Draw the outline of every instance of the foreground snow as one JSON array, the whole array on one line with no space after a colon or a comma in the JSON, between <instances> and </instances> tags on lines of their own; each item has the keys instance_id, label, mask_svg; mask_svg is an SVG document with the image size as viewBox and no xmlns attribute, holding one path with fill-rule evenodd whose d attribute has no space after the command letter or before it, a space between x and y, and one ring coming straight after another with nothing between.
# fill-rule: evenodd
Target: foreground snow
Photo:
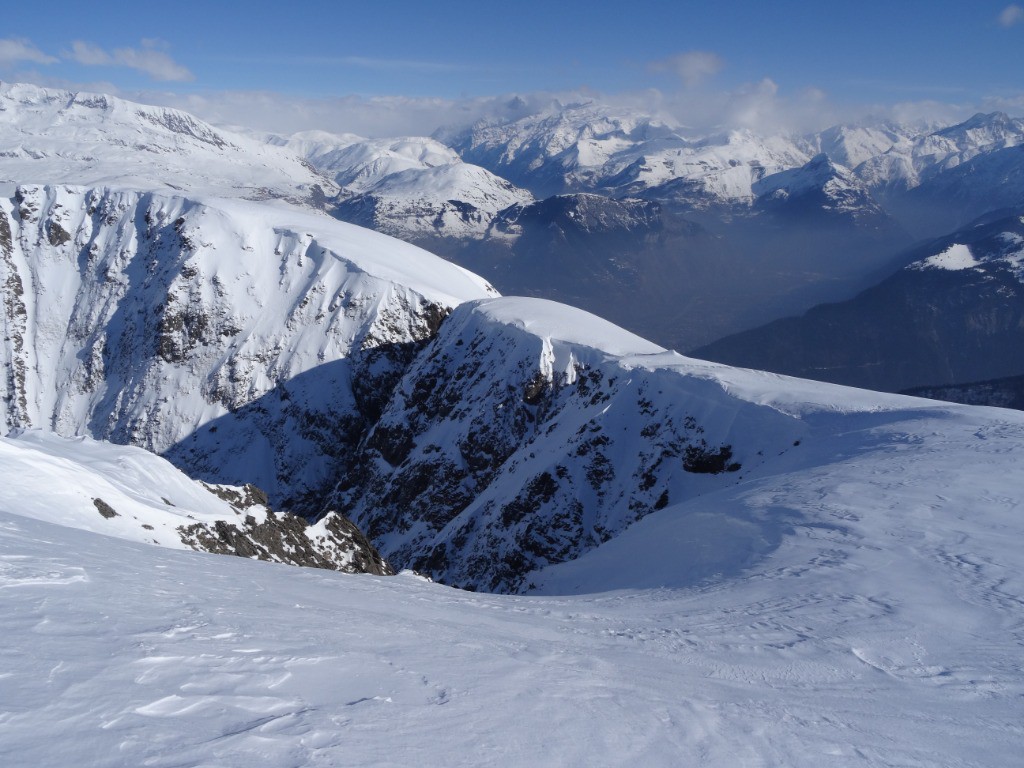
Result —
<instances>
[{"instance_id":1,"label":"foreground snow","mask_svg":"<svg viewBox=\"0 0 1024 768\"><path fill-rule=\"evenodd\" d=\"M1024 741L1024 674L1019 663L1024 642L1024 574L1019 460L1024 420L1013 411L946 407L855 413L832 412L843 428L805 453L793 450L778 471L654 513L575 562L549 569L539 589L564 596L509 597L463 593L406 575L395 578L351 577L143 546L23 517L11 500L0 509L0 608L5 622L0 657L0 762L7 765L173 766L458 765L946 766L1013 765Z\"/></svg>"},{"instance_id":2,"label":"foreground snow","mask_svg":"<svg viewBox=\"0 0 1024 768\"><path fill-rule=\"evenodd\" d=\"M313 526L288 513L276 514L269 508L263 491L249 484L243 487L205 485L192 480L162 458L137 447L115 445L84 437L66 438L40 430L16 430L0 440L0 510L13 510L24 517L140 543L232 555L281 563L333 569L348 573L390 574L394 572L350 522L335 514L326 515Z\"/></svg>"}]
</instances>

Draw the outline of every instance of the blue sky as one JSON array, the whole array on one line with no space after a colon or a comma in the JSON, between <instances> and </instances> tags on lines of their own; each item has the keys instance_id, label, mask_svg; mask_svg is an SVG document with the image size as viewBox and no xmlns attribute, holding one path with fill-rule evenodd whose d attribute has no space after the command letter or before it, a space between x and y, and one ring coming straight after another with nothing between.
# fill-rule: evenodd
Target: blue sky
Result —
<instances>
[{"instance_id":1,"label":"blue sky","mask_svg":"<svg viewBox=\"0 0 1024 768\"><path fill-rule=\"evenodd\" d=\"M220 100L218 119L270 125L289 109L296 113L291 127L309 127L330 112L328 104L386 97L396 120L403 102L420 109L510 93L583 92L637 102L652 101L700 124L743 119L770 104L774 120L789 112L801 119L892 109L932 111L1001 107L1024 114L1024 8L1015 3L906 0L834 2L720 0L716 3L650 0L599 5L591 1L310 3L301 0L228 4L187 0L161 5L108 0L101 4L54 2L6 16L0 32L0 78L108 91L213 113ZM762 105L744 109L738 103Z\"/></svg>"}]
</instances>

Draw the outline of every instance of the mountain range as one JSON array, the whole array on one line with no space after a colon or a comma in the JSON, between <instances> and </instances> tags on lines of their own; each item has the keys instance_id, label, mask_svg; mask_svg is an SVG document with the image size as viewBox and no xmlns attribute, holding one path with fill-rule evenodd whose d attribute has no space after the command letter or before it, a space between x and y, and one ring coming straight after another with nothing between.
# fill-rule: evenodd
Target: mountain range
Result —
<instances>
[{"instance_id":1,"label":"mountain range","mask_svg":"<svg viewBox=\"0 0 1024 768\"><path fill-rule=\"evenodd\" d=\"M1009 337L1020 270L1021 214L994 216L895 256L882 246L909 236L863 169L880 143L922 165L908 195L961 166L1011 149L1016 122L988 116L931 139L904 127L835 130L817 137L760 139L742 131L697 140L657 121L604 114L593 104L428 139L366 140L350 136L257 137L207 125L193 116L107 97L4 84L0 89L0 265L3 376L0 413L11 434L0 441L0 606L6 618L1 673L0 757L7 763L183 764L336 763L504 764L625 762L784 765L1009 765L1019 750L1023 602L1019 454L1024 441L1024 414L861 390L685 357L593 313L555 300L566 289L606 309L683 307L672 323L706 312L665 276L684 265L696 286L723 285L703 306L724 305L706 334L893 270L885 300L897 310L922 294L941 306L987 291L994 310L953 326L972 345L981 327ZM375 193L374 220L426 228L419 212L462 189L430 236L524 284L551 276L549 296L501 296L491 281L413 245L335 218ZM847 251L813 250L776 262L788 242L833 244L853 235L879 248L852 265ZM949 149L932 172L916 145ZM768 275L789 294L766 298ZM749 257L741 246L761 239L765 250ZM734 306L745 290L755 310Z\"/></svg>"},{"instance_id":2,"label":"mountain range","mask_svg":"<svg viewBox=\"0 0 1024 768\"><path fill-rule=\"evenodd\" d=\"M654 118L592 103L553 104L518 119L482 121L468 128L437 131L432 139L362 140L349 136L302 136L292 145L344 189L335 216L417 243L485 276L501 291L557 299L607 317L670 348L689 350L784 316L798 314L822 302L849 298L907 262L903 254L916 240L940 237L996 208L1022 204L1014 178L1023 122L999 113L979 114L956 126L880 123L837 126L816 134L761 136L741 129L703 136ZM571 270L576 279L561 280L559 270Z\"/></svg>"}]
</instances>

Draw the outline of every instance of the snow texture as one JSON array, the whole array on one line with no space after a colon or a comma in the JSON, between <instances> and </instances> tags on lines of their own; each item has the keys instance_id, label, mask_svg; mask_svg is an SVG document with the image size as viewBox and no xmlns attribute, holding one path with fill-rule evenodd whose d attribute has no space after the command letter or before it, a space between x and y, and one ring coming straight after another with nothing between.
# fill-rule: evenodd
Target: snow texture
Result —
<instances>
[{"instance_id":1,"label":"snow texture","mask_svg":"<svg viewBox=\"0 0 1024 768\"><path fill-rule=\"evenodd\" d=\"M656 513L582 559L549 571L539 588L562 596L497 596L462 593L406 574L389 580L333 574L153 548L0 512L0 609L5 619L0 655L0 758L6 765L448 765L550 765L861 766L990 768L1015 764L1022 744L1024 595L1019 455L1024 437L1024 419L1014 412L886 398L808 383L788 399L818 393L817 440L776 460L774 471Z\"/></svg>"}]
</instances>

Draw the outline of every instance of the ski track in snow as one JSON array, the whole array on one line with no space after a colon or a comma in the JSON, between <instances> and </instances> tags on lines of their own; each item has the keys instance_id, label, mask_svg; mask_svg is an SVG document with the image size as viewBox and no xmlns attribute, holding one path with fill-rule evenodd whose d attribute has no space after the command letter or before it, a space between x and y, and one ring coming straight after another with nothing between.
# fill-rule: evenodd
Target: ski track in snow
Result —
<instances>
[{"instance_id":1,"label":"ski track in snow","mask_svg":"<svg viewBox=\"0 0 1024 768\"><path fill-rule=\"evenodd\" d=\"M818 454L837 458L742 484L693 502L746 511L786 530L778 547L740 573L683 586L671 582L684 563L645 561L651 522L685 529L687 504L669 508L628 529L617 541L633 553L602 586L622 589L588 596L495 596L461 592L405 575L394 578L355 577L147 547L0 513L0 600L6 641L0 649L0 763L5 765L290 766L500 765L903 766L1004 766L1014 764L1024 738L1024 677L1019 662L1024 636L1021 528L1013 453L1022 436L1015 419L918 418L914 433L904 423L842 435ZM600 562L604 547L562 567L588 579L587 562ZM631 589L653 570L662 588ZM959 466L991 468L962 481Z\"/></svg>"}]
</instances>

